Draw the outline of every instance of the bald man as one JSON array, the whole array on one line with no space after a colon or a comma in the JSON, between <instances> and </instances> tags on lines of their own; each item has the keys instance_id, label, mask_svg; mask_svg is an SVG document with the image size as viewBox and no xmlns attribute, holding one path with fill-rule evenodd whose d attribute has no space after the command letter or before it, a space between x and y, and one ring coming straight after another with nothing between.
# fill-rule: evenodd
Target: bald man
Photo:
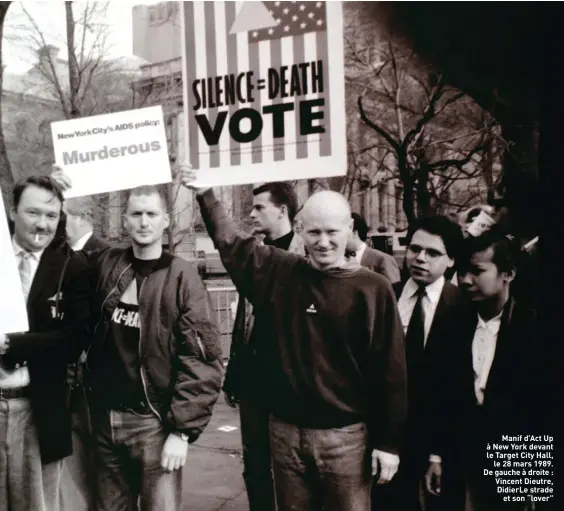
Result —
<instances>
[{"instance_id":1,"label":"bald man","mask_svg":"<svg viewBox=\"0 0 564 511\"><path fill-rule=\"evenodd\" d=\"M403 332L392 287L386 278L364 268L345 257L345 249L352 225L350 208L345 198L334 192L321 192L309 198L301 212L299 230L308 253L308 259L270 246L261 246L254 237L240 233L210 189L196 188L196 173L183 166L181 173L183 185L195 190L206 227L220 254L223 263L239 292L252 303L255 313L255 328L267 331L270 335L261 335L259 370L270 400L271 417L270 435L276 496L279 511L369 511L372 474L379 474L378 482L385 483L392 478L399 464L398 449L406 413L406 374Z\"/></svg>"}]
</instances>

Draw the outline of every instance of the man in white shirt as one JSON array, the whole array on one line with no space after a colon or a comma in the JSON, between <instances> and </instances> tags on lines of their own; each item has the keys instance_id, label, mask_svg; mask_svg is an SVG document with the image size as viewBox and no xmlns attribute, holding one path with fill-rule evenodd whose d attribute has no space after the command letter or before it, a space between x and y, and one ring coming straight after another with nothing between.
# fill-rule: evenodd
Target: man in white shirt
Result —
<instances>
[{"instance_id":1,"label":"man in white shirt","mask_svg":"<svg viewBox=\"0 0 564 511\"><path fill-rule=\"evenodd\" d=\"M472 302L455 317L457 335L444 357L442 370L438 371L441 391L435 397L440 403L439 412L431 421L434 434L433 452L442 456L432 459L426 478L428 491L441 495L445 510L463 511L469 504L474 511L492 511L500 509L524 509L524 503L504 503L492 477L484 477L484 469L493 469L492 461L486 457L488 443L501 442L502 435L515 436L544 428L538 422L540 402L543 402L542 347L538 339L536 314L533 310L521 305L511 296L510 285L514 278L519 246L496 227L476 238L466 238L457 266L460 285L464 293Z\"/></svg>"},{"instance_id":2,"label":"man in white shirt","mask_svg":"<svg viewBox=\"0 0 564 511\"><path fill-rule=\"evenodd\" d=\"M426 428L427 418L434 391L431 386L435 361L443 351L442 345L449 340L448 331L452 311L459 305L460 290L445 280L444 273L454 265L454 258L462 240L462 233L459 225L443 215L421 219L413 228L413 233L408 244L405 261L410 277L404 285L398 283L393 286L398 298L398 308L405 335L408 377L408 416L400 467L395 479L386 487L373 487L373 510L388 510L421 511L420 489L429 457ZM427 501L427 508L432 509L432 503Z\"/></svg>"},{"instance_id":3,"label":"man in white shirt","mask_svg":"<svg viewBox=\"0 0 564 511\"><path fill-rule=\"evenodd\" d=\"M89 341L91 308L88 271L84 263L50 247L58 225L63 197L60 189L49 177L30 177L14 186L13 203L10 217L14 225L13 244L28 314L29 332L0 335L0 479L0 508L12 511L42 510L57 510L62 459L72 452L70 424L65 377L67 363L77 357L81 349L80 340Z\"/></svg>"},{"instance_id":4,"label":"man in white shirt","mask_svg":"<svg viewBox=\"0 0 564 511\"><path fill-rule=\"evenodd\" d=\"M369 228L364 218L360 215L352 212L353 228L348 240L346 250L350 257L352 256L360 265L384 276L393 284L400 281L400 272L396 261L392 256L367 245Z\"/></svg>"},{"instance_id":5,"label":"man in white shirt","mask_svg":"<svg viewBox=\"0 0 564 511\"><path fill-rule=\"evenodd\" d=\"M93 197L85 196L87 197L71 198L64 202L64 209L66 216L66 230L67 240L72 250L76 252L83 250L89 252L96 249L101 249L109 247L109 244L94 234L94 229L93 225L95 209L96 206Z\"/></svg>"}]
</instances>

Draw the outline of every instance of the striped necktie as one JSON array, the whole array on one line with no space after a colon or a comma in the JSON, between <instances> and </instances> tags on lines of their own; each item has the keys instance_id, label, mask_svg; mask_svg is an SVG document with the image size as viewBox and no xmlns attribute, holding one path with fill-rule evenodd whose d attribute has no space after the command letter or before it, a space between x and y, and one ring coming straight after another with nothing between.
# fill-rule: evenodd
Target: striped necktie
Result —
<instances>
[{"instance_id":1,"label":"striped necktie","mask_svg":"<svg viewBox=\"0 0 564 511\"><path fill-rule=\"evenodd\" d=\"M27 302L28 297L32 282L32 276L31 259L32 255L28 252L24 250L22 250L19 255L20 259L18 267L19 272L25 301Z\"/></svg>"}]
</instances>

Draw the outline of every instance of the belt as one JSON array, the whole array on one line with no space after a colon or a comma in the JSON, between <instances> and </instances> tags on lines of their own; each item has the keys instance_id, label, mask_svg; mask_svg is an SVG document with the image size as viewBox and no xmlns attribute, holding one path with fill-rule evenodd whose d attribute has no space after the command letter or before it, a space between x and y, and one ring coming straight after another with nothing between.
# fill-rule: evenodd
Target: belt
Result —
<instances>
[{"instance_id":1,"label":"belt","mask_svg":"<svg viewBox=\"0 0 564 511\"><path fill-rule=\"evenodd\" d=\"M0 399L6 400L11 399L16 399L29 398L30 396L29 385L24 387L6 388L0 388Z\"/></svg>"}]
</instances>

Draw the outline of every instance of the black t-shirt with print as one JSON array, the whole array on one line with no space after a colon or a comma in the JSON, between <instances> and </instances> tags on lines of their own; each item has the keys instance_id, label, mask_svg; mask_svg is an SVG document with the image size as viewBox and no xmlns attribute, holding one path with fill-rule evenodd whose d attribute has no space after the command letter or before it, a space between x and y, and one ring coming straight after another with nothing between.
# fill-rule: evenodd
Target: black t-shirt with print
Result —
<instances>
[{"instance_id":1,"label":"black t-shirt with print","mask_svg":"<svg viewBox=\"0 0 564 511\"><path fill-rule=\"evenodd\" d=\"M95 390L98 400L108 406L127 405L134 406L146 401L141 377L139 353L140 324L138 298L142 283L153 271L158 260L146 260L134 259L132 266L135 272L135 278L123 294L112 314L108 336L104 344L105 349L104 358L104 368Z\"/></svg>"}]
</instances>

